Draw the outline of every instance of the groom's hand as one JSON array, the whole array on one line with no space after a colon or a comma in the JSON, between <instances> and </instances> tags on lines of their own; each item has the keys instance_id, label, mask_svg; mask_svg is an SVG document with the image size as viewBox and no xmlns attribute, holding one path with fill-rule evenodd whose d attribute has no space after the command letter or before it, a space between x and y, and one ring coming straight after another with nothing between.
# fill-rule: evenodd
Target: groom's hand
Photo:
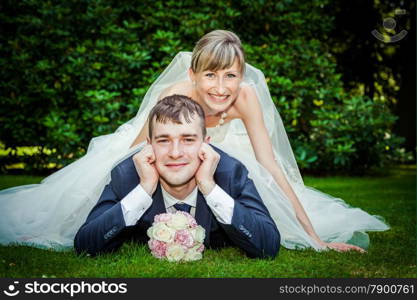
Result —
<instances>
[{"instance_id":1,"label":"groom's hand","mask_svg":"<svg viewBox=\"0 0 417 300\"><path fill-rule=\"evenodd\" d=\"M133 159L135 167L140 179L140 184L145 191L151 196L155 192L159 178L159 174L155 166L155 155L152 146L148 144L139 152L133 156Z\"/></svg>"},{"instance_id":2,"label":"groom's hand","mask_svg":"<svg viewBox=\"0 0 417 300\"><path fill-rule=\"evenodd\" d=\"M201 147L198 154L201 161L201 164L195 175L196 181L199 188L203 195L208 195L212 191L216 184L213 177L220 159L220 155L209 145L206 143L202 143Z\"/></svg>"}]
</instances>

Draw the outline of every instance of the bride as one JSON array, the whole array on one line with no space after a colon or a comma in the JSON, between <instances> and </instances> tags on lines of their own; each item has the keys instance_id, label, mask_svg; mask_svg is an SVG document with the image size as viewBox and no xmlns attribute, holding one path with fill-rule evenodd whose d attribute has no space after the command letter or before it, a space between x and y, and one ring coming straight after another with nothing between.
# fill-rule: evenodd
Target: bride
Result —
<instances>
[{"instance_id":1,"label":"bride","mask_svg":"<svg viewBox=\"0 0 417 300\"><path fill-rule=\"evenodd\" d=\"M183 94L189 96L202 106L206 115L206 125L213 144L244 163L281 234L281 245L290 249L311 247L316 250L333 249L340 251L356 250L363 251L369 246L369 239L365 231L381 231L390 229L379 216L372 216L360 209L350 207L342 200L305 186L298 168L281 119L272 101L263 73L245 62L240 40L234 33L222 30L215 30L202 37L197 43L192 53L180 52L150 88L144 98L138 113L133 119L119 127L115 133L98 137L92 139L85 156L43 180L41 184L28 185L11 188L0 192L0 243L5 245L15 243L61 250L71 248L75 234L98 199L104 187L110 180L110 171L114 165L145 144L147 129L146 119L150 110L159 99L172 94Z\"/></svg>"}]
</instances>

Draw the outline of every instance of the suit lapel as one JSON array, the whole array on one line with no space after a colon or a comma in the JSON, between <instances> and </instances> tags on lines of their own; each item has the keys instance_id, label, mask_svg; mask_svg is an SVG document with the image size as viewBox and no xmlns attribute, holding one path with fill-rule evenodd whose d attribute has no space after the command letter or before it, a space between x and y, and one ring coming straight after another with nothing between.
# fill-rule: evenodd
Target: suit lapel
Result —
<instances>
[{"instance_id":1,"label":"suit lapel","mask_svg":"<svg viewBox=\"0 0 417 300\"><path fill-rule=\"evenodd\" d=\"M156 190L152 197L153 201L152 204L143 217L143 221L148 223L152 225L155 215L161 214L162 213L166 213L166 210L161 188L160 183L158 183Z\"/></svg>"},{"instance_id":2,"label":"suit lapel","mask_svg":"<svg viewBox=\"0 0 417 300\"><path fill-rule=\"evenodd\" d=\"M196 220L198 225L202 226L205 230L205 238L204 243L205 245L209 245L212 220L212 214L203 196L199 190L197 194L197 199L195 217Z\"/></svg>"}]
</instances>

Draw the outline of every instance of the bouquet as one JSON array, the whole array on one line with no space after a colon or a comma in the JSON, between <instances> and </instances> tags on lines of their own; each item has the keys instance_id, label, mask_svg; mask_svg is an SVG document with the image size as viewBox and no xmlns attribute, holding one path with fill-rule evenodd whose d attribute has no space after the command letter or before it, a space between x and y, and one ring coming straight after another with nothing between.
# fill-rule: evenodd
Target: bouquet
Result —
<instances>
[{"instance_id":1,"label":"bouquet","mask_svg":"<svg viewBox=\"0 0 417 300\"><path fill-rule=\"evenodd\" d=\"M196 223L196 221L188 212L178 211L175 213L163 213L155 216L152 226L147 230L147 234L150 239L148 242L149 247L153 256L160 259L166 259L169 261L193 261L201 259L204 248L203 242L205 237L205 229Z\"/></svg>"}]
</instances>

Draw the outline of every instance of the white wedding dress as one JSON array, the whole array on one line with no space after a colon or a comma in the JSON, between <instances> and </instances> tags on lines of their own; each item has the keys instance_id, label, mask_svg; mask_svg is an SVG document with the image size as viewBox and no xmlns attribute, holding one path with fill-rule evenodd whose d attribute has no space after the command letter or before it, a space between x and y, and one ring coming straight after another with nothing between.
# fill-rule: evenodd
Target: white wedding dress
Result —
<instances>
[{"instance_id":1,"label":"white wedding dress","mask_svg":"<svg viewBox=\"0 0 417 300\"><path fill-rule=\"evenodd\" d=\"M86 155L66 167L46 178L39 184L20 186L0 191L0 243L5 245L15 243L59 250L64 250L73 247L73 237L97 201L106 184L110 181L110 172L113 167L140 146L129 148L143 126L150 110L163 90L174 83L188 79L187 70L190 65L191 53L181 51L150 88L144 98L138 113L133 119L119 127L114 133L94 138L90 142ZM281 119L271 99L263 73L257 69L247 64L243 83L252 86L256 92L262 108L265 122L272 142L276 159L283 169L290 183L305 209L318 235L323 241L348 242L366 248L370 242L365 231L382 231L390 229L379 216L373 216L358 208L352 208L343 201L304 185ZM257 162L244 125L241 120L234 120L220 127L207 129L213 144L243 162L249 171L249 175L254 181L258 191L281 233L281 245L290 249L311 247L320 251L319 246L308 236L296 219L295 213L288 199L267 171Z\"/></svg>"}]
</instances>

